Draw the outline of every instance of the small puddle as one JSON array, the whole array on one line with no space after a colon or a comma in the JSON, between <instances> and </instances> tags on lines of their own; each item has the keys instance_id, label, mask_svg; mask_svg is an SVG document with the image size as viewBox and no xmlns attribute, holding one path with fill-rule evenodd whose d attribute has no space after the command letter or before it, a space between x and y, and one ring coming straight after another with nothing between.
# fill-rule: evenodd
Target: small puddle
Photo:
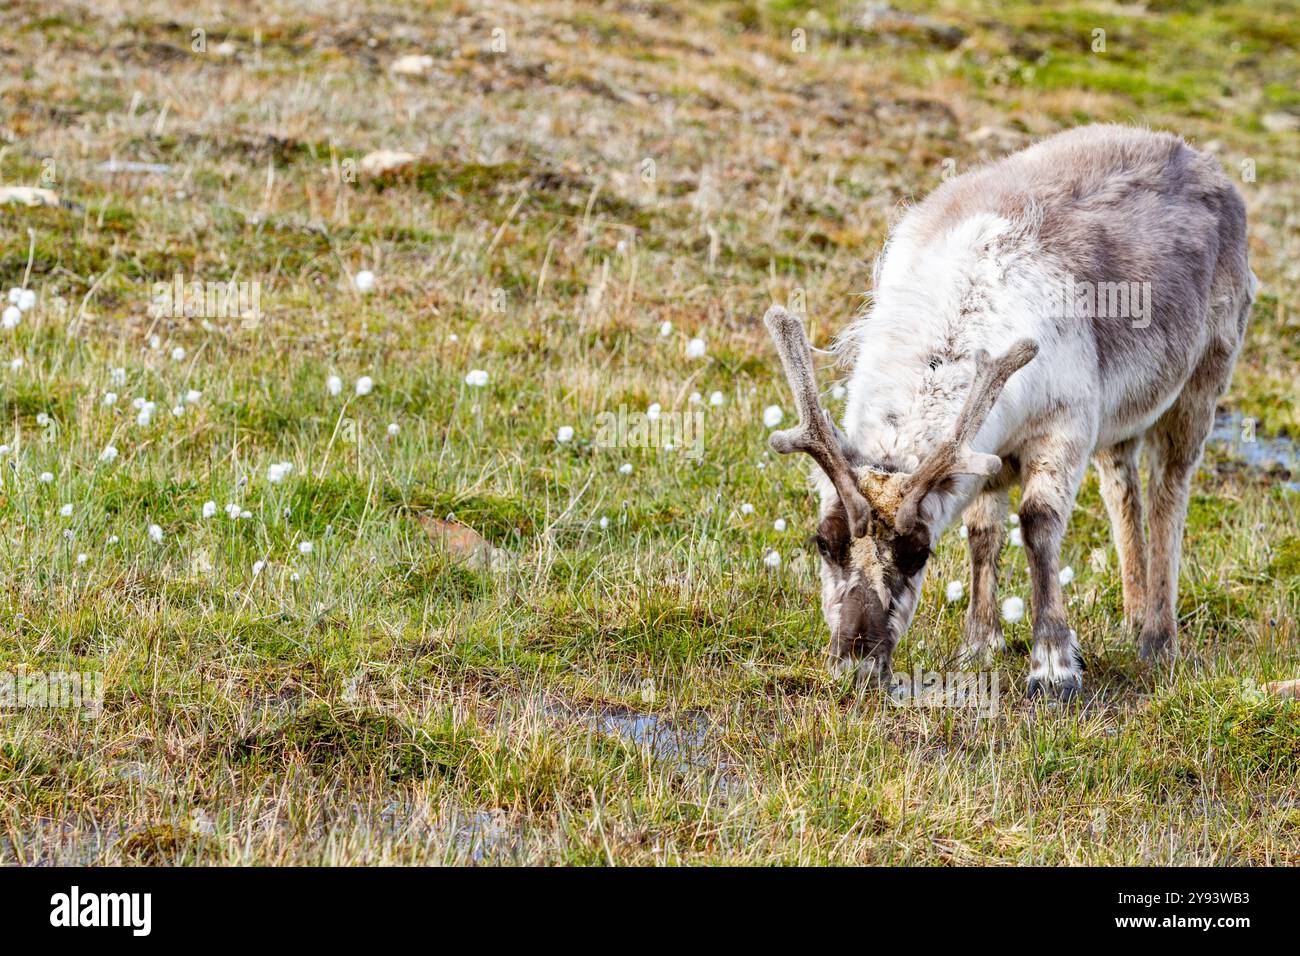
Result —
<instances>
[{"instance_id":1,"label":"small puddle","mask_svg":"<svg viewBox=\"0 0 1300 956\"><path fill-rule=\"evenodd\" d=\"M683 761L690 764L698 764L698 753L709 740L710 734L700 718L692 717L685 723L673 723L658 715L626 711L590 715L590 719L600 732L619 735L639 746L648 747L656 759Z\"/></svg>"},{"instance_id":2,"label":"small puddle","mask_svg":"<svg viewBox=\"0 0 1300 956\"><path fill-rule=\"evenodd\" d=\"M1256 433L1254 420L1235 413L1218 413L1209 441L1218 447L1230 457L1253 469L1269 475L1276 475L1284 488L1292 492L1300 492L1300 481L1295 480L1300 471L1300 444L1290 438L1267 436Z\"/></svg>"},{"instance_id":3,"label":"small puddle","mask_svg":"<svg viewBox=\"0 0 1300 956\"><path fill-rule=\"evenodd\" d=\"M454 811L451 816L450 829L456 850L468 854L473 863L481 863L517 851L520 843L520 832L518 827L511 824L507 815L503 811L478 810L474 811Z\"/></svg>"},{"instance_id":4,"label":"small puddle","mask_svg":"<svg viewBox=\"0 0 1300 956\"><path fill-rule=\"evenodd\" d=\"M39 820L27 831L0 838L0 864L9 865L20 863L30 866L91 866L99 864L111 848L119 841L124 831L114 827L102 827L97 824L80 824L50 820ZM12 836L16 836L20 843L15 847Z\"/></svg>"},{"instance_id":5,"label":"small puddle","mask_svg":"<svg viewBox=\"0 0 1300 956\"><path fill-rule=\"evenodd\" d=\"M504 810L476 810L453 806L439 812L436 819L430 819L429 810L405 800L389 800L375 814L360 805L352 804L353 822L373 825L378 836L400 843L418 842L432 836L458 859L481 863L517 855L522 842L521 827ZM316 838L323 836L328 824Z\"/></svg>"},{"instance_id":6,"label":"small puddle","mask_svg":"<svg viewBox=\"0 0 1300 956\"><path fill-rule=\"evenodd\" d=\"M586 723L599 733L619 737L639 747L647 748L654 760L675 763L680 771L703 768L725 771L725 762L719 762L715 754L705 753L705 749L716 743L716 733L703 715L697 714L660 715L616 707L595 708L566 704L544 706L544 713Z\"/></svg>"}]
</instances>

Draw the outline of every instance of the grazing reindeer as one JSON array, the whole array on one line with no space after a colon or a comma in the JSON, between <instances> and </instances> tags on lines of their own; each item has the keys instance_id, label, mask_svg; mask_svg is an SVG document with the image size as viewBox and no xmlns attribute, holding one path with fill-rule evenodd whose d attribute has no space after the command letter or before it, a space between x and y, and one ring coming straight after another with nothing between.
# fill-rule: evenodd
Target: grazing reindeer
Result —
<instances>
[{"instance_id":1,"label":"grazing reindeer","mask_svg":"<svg viewBox=\"0 0 1300 956\"><path fill-rule=\"evenodd\" d=\"M1077 638L1067 622L1059 577L1060 543L1090 456L1096 465L1119 554L1126 622L1139 632L1140 657L1149 661L1176 653L1176 580L1190 483L1243 338L1256 283L1248 266L1244 202L1217 163L1169 134L1116 126L1090 126L1060 134L989 166L948 181L900 220L877 266L872 307L836 341L853 362L842 432L821 408L802 322L776 306L765 317L794 394L801 425L770 437L776 452L807 451L820 467L819 549L831 668L871 681L889 681L892 651L913 615L928 559L945 527L964 510L972 562L971 603L961 652L964 662L986 661L1003 648L995 581L1011 483L1023 486L1019 515L1032 578L1033 645L1028 691L1069 699L1083 686ZM1150 470L1144 521L1137 453L1145 441Z\"/></svg>"}]
</instances>

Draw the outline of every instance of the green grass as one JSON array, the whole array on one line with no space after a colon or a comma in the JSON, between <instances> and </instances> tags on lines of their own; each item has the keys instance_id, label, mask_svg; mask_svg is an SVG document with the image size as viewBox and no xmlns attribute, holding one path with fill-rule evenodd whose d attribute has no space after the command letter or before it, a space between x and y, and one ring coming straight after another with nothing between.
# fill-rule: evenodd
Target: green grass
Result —
<instances>
[{"instance_id":1,"label":"green grass","mask_svg":"<svg viewBox=\"0 0 1300 956\"><path fill-rule=\"evenodd\" d=\"M0 207L0 288L30 280L41 301L0 343L0 671L101 671L104 711L0 710L0 861L28 863L1296 863L1297 704L1268 695L1266 682L1297 677L1297 497L1278 476L1235 466L1214 450L1197 478L1181 584L1182 661L1150 672L1123 631L1115 557L1094 477L1086 481L1064 550L1078 577L1066 592L1087 660L1088 705L1072 712L1023 703L1029 624L1010 624L996 715L895 707L827 676L804 466L768 455L762 409L790 402L758 317L769 303L803 295L818 345L854 314L897 206L937 186L948 158L961 170L1072 124L1112 119L1174 128L1257 179L1240 185L1250 207L1252 264L1264 286L1227 407L1258 419L1262 433L1297 433L1296 274L1288 245L1300 165L1294 133L1269 132L1263 117L1296 107L1297 11L1240 4L941 3L926 20L864 26L851 3L662 1L648 4L373 4L365 29L278 4L274 26L242 13L210 32L205 56L163 12L105 13L20 2L0 23L23 41L18 66L0 79L0 184L36 185L51 159L63 208ZM959 642L966 602L945 603L944 584L967 577L965 546L953 531L941 543L896 668L942 668ZM179 272L188 280L261 282L262 320L149 317L152 286ZM703 455L597 444L598 415L650 405L703 415ZM447 553L419 521L453 515L501 552L490 562ZM379 147L419 153L416 167L378 182L334 174ZM108 175L95 168L110 158L173 164L166 176ZM1024 553L1003 556L1003 594L1028 596ZM398 79L387 64L412 51L435 58L429 76ZM157 403L151 423L137 425L136 397ZM363 268L379 277L367 296L350 279ZM684 356L696 334L709 344L704 360ZM1107 52L1090 51L1092 29L1107 30ZM494 26L506 30L507 52L491 52ZM269 465L293 464L283 482L268 481Z\"/></svg>"}]
</instances>

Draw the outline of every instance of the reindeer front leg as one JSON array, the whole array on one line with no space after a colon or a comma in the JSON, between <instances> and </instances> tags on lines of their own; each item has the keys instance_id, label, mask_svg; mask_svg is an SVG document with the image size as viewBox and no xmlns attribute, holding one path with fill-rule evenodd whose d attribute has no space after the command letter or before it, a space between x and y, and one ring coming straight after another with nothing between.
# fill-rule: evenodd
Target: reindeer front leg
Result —
<instances>
[{"instance_id":1,"label":"reindeer front leg","mask_svg":"<svg viewBox=\"0 0 1300 956\"><path fill-rule=\"evenodd\" d=\"M1082 690L1082 665L1077 640L1067 623L1059 573L1061 544L1086 463L1089 443L1082 439L1072 441L1059 433L1026 449L1022 457L1023 494L1019 511L1022 533L1030 567L1032 587L1033 643L1027 693L1032 697L1047 692L1066 702Z\"/></svg>"},{"instance_id":2,"label":"reindeer front leg","mask_svg":"<svg viewBox=\"0 0 1300 956\"><path fill-rule=\"evenodd\" d=\"M958 654L959 664L987 665L1005 648L998 605L998 561L1005 538L1005 524L1009 502L1008 490L1004 487L995 490L984 490L977 495L964 514L971 562L971 582L970 601L962 644Z\"/></svg>"}]
</instances>

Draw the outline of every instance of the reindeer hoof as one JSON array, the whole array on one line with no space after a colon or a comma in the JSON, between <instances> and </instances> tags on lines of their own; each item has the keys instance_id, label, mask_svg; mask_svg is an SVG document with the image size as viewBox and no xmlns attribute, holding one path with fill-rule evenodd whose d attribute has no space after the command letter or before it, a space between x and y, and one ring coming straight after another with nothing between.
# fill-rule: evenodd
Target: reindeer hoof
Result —
<instances>
[{"instance_id":1,"label":"reindeer hoof","mask_svg":"<svg viewBox=\"0 0 1300 956\"><path fill-rule=\"evenodd\" d=\"M1063 682L1054 684L1043 678L1031 677L1028 682L1026 697L1033 702L1042 702L1052 705L1065 705L1076 701L1082 694L1081 682L1076 680Z\"/></svg>"},{"instance_id":2,"label":"reindeer hoof","mask_svg":"<svg viewBox=\"0 0 1300 956\"><path fill-rule=\"evenodd\" d=\"M1170 661L1177 655L1178 645L1175 633L1172 629L1160 628L1155 628L1150 630L1144 630L1139 640L1139 658L1143 663L1153 664Z\"/></svg>"}]
</instances>

